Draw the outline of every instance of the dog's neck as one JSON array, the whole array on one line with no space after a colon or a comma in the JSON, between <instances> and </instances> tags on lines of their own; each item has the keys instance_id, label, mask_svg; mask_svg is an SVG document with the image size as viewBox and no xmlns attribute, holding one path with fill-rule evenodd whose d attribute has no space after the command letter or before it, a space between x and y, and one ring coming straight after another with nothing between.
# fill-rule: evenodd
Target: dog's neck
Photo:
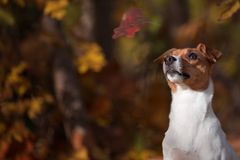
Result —
<instances>
[{"instance_id":1,"label":"dog's neck","mask_svg":"<svg viewBox=\"0 0 240 160\"><path fill-rule=\"evenodd\" d=\"M176 86L177 88L175 92L172 92L172 96L171 111L169 116L170 120L170 128L171 126L172 125L179 125L182 127L192 127L196 126L207 117L211 116L215 116L212 109L212 105L213 89L213 84L212 80L209 80L208 88L202 91L195 91L185 86L178 85Z\"/></svg>"},{"instance_id":2,"label":"dog's neck","mask_svg":"<svg viewBox=\"0 0 240 160\"><path fill-rule=\"evenodd\" d=\"M181 148L184 150L188 151L192 149L195 137L199 134L199 129L210 124L212 119L217 119L212 109L213 85L212 81L210 79L209 83L208 88L202 91L195 91L187 87L181 86L177 86L176 92L172 92L172 96L171 111L169 116L170 120L168 132L169 135L175 135L172 137L178 137L174 143L174 147Z\"/></svg>"}]
</instances>

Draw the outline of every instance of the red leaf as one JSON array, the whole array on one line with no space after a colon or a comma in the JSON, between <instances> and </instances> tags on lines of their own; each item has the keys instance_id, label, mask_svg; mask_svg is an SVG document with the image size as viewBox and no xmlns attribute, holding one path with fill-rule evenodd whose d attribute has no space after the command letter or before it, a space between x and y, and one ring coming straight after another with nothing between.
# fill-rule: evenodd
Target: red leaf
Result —
<instances>
[{"instance_id":1,"label":"red leaf","mask_svg":"<svg viewBox=\"0 0 240 160\"><path fill-rule=\"evenodd\" d=\"M144 16L141 10L137 8L129 8L124 14L122 18L122 20L119 27L115 28L114 31L112 38L115 39L121 36L125 36L130 37L128 38L134 37L135 33L139 31L144 27L147 22L148 24L148 19L145 17Z\"/></svg>"}]
</instances>

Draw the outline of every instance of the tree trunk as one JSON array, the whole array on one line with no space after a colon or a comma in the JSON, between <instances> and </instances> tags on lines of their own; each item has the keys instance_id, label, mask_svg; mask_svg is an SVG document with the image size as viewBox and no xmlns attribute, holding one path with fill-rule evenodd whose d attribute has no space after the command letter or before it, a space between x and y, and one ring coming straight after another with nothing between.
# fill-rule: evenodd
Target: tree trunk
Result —
<instances>
[{"instance_id":1,"label":"tree trunk","mask_svg":"<svg viewBox=\"0 0 240 160\"><path fill-rule=\"evenodd\" d=\"M76 129L79 131L85 132L86 131L87 121L86 114L82 103L78 85L77 82L77 77L75 69L69 55L69 52L65 49L57 49L55 52L53 70L53 76L56 96L60 107L64 117L64 124L66 131L68 137L70 138L72 134L72 132Z\"/></svg>"},{"instance_id":2,"label":"tree trunk","mask_svg":"<svg viewBox=\"0 0 240 160\"><path fill-rule=\"evenodd\" d=\"M57 35L62 41L60 47L55 47L53 50L54 54L53 59L53 78L56 97L64 119L64 126L66 134L73 147L74 151L86 150L88 144L88 149L91 149L94 142L90 134L88 120L82 100L80 92L81 90L78 85L76 68L74 66L71 57L73 54L68 43L66 42L66 38L63 32L62 25L56 22L53 22L53 28L58 31ZM75 33L80 40L84 42L90 42L95 40L94 29L95 23L94 6L92 0L81 0L81 15L78 22L76 33Z\"/></svg>"},{"instance_id":3,"label":"tree trunk","mask_svg":"<svg viewBox=\"0 0 240 160\"><path fill-rule=\"evenodd\" d=\"M115 0L104 0L98 1L100 0L94 0L96 12L95 13L96 20L95 24L95 28L96 40L102 47L107 59L111 59L112 57L113 42L115 42L112 39L113 28L112 23L113 25L112 14L113 8Z\"/></svg>"},{"instance_id":4,"label":"tree trunk","mask_svg":"<svg viewBox=\"0 0 240 160\"><path fill-rule=\"evenodd\" d=\"M43 22L43 29L51 36L53 40L52 44L53 66L52 73L53 71L53 80L56 97L58 103L63 116L63 122L66 134L74 150L78 151L82 149L86 149L84 142L88 126L87 121L88 121L83 104L80 93L80 89L78 85L77 78L77 72L73 64L71 57L72 53L68 45L65 40L66 39L62 31L62 27L60 23L48 17L44 17Z\"/></svg>"}]
</instances>

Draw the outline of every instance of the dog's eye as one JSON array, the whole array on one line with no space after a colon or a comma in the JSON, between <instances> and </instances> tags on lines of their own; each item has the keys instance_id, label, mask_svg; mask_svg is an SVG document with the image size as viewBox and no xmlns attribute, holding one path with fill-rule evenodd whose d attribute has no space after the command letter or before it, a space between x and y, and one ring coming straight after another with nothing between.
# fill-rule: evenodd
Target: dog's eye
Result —
<instances>
[{"instance_id":1,"label":"dog's eye","mask_svg":"<svg viewBox=\"0 0 240 160\"><path fill-rule=\"evenodd\" d=\"M196 53L190 52L188 55L189 59L194 60L196 60L198 57Z\"/></svg>"}]
</instances>

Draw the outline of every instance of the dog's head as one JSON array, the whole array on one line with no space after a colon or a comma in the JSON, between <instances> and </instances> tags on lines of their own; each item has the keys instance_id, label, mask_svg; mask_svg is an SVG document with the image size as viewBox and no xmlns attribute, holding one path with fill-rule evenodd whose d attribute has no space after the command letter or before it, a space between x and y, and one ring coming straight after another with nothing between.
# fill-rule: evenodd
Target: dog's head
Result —
<instances>
[{"instance_id":1,"label":"dog's head","mask_svg":"<svg viewBox=\"0 0 240 160\"><path fill-rule=\"evenodd\" d=\"M194 90L203 90L207 88L208 86L209 81L212 68L212 65L217 62L222 55L223 54L219 51L214 49L207 48L204 44L200 43L201 44L198 44L196 48L192 48L176 49L174 48L167 51L157 58L157 59L154 61L163 63L163 71L169 85L173 92L176 90L176 85L180 85L187 86Z\"/></svg>"}]
</instances>

